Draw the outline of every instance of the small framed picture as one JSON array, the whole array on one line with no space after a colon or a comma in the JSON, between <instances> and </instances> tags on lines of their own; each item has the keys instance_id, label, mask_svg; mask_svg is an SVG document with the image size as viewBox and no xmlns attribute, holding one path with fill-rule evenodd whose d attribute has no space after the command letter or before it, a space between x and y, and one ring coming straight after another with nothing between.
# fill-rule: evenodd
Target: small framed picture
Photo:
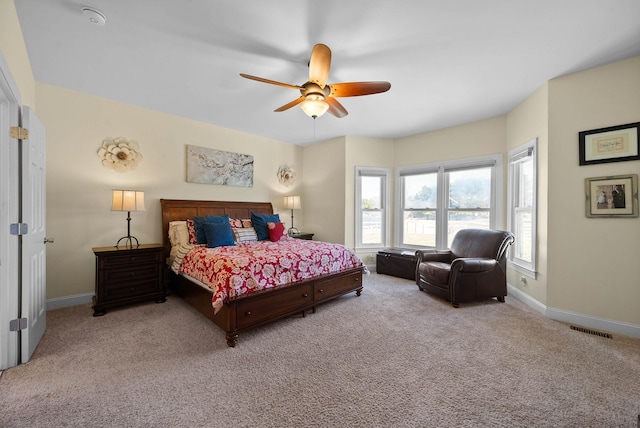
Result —
<instances>
[{"instance_id":1,"label":"small framed picture","mask_svg":"<svg viewBox=\"0 0 640 428\"><path fill-rule=\"evenodd\" d=\"M584 165L624 161L635 160L640 160L640 153L639 149L638 136L640 132L640 122L579 132L579 165Z\"/></svg>"},{"instance_id":2,"label":"small framed picture","mask_svg":"<svg viewBox=\"0 0 640 428\"><path fill-rule=\"evenodd\" d=\"M617 217L638 217L638 174L601 177L589 178L585 178L586 202L586 216L591 218L596 217L602 217L606 218Z\"/></svg>"}]
</instances>

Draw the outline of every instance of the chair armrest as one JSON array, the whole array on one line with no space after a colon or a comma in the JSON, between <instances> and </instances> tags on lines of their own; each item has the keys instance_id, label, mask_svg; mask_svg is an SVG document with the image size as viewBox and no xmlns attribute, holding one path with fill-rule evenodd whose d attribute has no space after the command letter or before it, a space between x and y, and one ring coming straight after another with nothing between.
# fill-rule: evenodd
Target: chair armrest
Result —
<instances>
[{"instance_id":1,"label":"chair armrest","mask_svg":"<svg viewBox=\"0 0 640 428\"><path fill-rule=\"evenodd\" d=\"M452 259L452 254L450 250L417 250L415 254L416 254L417 258L417 264L427 261L433 261L446 263L450 263Z\"/></svg>"},{"instance_id":2,"label":"chair armrest","mask_svg":"<svg viewBox=\"0 0 640 428\"><path fill-rule=\"evenodd\" d=\"M498 263L495 259L483 258L456 258L451 264L451 270L454 271L454 270L463 272L468 273L474 273L485 272L494 269Z\"/></svg>"}]
</instances>

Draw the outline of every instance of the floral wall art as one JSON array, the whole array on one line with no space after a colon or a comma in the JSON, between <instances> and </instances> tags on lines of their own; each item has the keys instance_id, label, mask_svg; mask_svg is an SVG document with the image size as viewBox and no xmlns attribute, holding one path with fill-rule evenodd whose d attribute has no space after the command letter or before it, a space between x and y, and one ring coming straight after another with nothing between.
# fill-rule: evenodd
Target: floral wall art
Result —
<instances>
[{"instance_id":1,"label":"floral wall art","mask_svg":"<svg viewBox=\"0 0 640 428\"><path fill-rule=\"evenodd\" d=\"M294 168L287 165L283 165L279 167L277 172L277 176L280 183L286 186L292 185L295 181L296 173Z\"/></svg>"},{"instance_id":2,"label":"floral wall art","mask_svg":"<svg viewBox=\"0 0 640 428\"><path fill-rule=\"evenodd\" d=\"M253 165L254 161L253 156L190 145L187 145L187 182L248 187L253 187Z\"/></svg>"},{"instance_id":3,"label":"floral wall art","mask_svg":"<svg viewBox=\"0 0 640 428\"><path fill-rule=\"evenodd\" d=\"M143 158L142 154L140 153L138 143L132 140L129 140L123 137L105 138L97 151L97 155L101 160L104 167L112 169L118 172L125 172L136 168Z\"/></svg>"}]
</instances>

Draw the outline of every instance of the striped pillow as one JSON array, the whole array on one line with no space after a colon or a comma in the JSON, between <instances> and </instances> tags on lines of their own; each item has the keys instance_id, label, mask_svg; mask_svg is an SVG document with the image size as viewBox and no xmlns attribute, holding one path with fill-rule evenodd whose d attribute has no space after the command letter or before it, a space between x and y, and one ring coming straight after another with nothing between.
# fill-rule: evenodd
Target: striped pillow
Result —
<instances>
[{"instance_id":1,"label":"striped pillow","mask_svg":"<svg viewBox=\"0 0 640 428\"><path fill-rule=\"evenodd\" d=\"M180 267L183 259L189 251L198 246L193 244L183 244L179 246L173 247L171 251L173 259L171 265L171 269L178 275L180 271Z\"/></svg>"},{"instance_id":2,"label":"striped pillow","mask_svg":"<svg viewBox=\"0 0 640 428\"><path fill-rule=\"evenodd\" d=\"M234 238L237 243L248 242L253 242L258 240L256 232L253 227L246 227L244 228L232 228L233 234L234 234Z\"/></svg>"}]
</instances>

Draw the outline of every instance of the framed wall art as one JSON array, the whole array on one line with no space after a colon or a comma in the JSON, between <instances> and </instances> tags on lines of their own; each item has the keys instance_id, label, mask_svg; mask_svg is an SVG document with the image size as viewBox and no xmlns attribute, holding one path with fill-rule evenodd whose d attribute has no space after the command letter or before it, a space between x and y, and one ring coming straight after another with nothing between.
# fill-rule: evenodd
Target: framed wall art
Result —
<instances>
[{"instance_id":1,"label":"framed wall art","mask_svg":"<svg viewBox=\"0 0 640 428\"><path fill-rule=\"evenodd\" d=\"M187 145L186 165L187 178L187 182L248 187L253 187L253 171L254 161L253 156L191 145Z\"/></svg>"},{"instance_id":2,"label":"framed wall art","mask_svg":"<svg viewBox=\"0 0 640 428\"><path fill-rule=\"evenodd\" d=\"M591 218L598 217L610 218L613 217L638 217L638 174L587 178L585 180L586 202L586 216Z\"/></svg>"},{"instance_id":3,"label":"framed wall art","mask_svg":"<svg viewBox=\"0 0 640 428\"><path fill-rule=\"evenodd\" d=\"M579 132L579 165L585 165L634 160L640 160L640 155L638 139L640 132L640 122Z\"/></svg>"}]
</instances>

